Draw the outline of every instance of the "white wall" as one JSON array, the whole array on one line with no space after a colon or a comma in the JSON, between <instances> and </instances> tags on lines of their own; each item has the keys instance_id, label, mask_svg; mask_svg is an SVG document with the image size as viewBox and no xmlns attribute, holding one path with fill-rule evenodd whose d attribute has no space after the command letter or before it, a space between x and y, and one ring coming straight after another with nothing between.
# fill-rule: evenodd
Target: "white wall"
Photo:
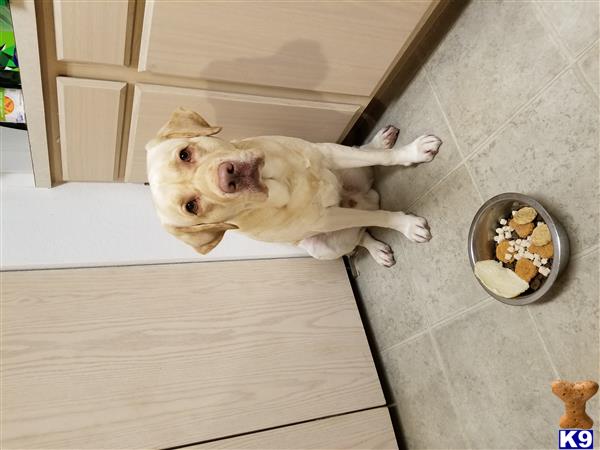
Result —
<instances>
[{"instance_id":1,"label":"white wall","mask_svg":"<svg viewBox=\"0 0 600 450\"><path fill-rule=\"evenodd\" d=\"M294 246L270 244L254 241L233 232L227 232L223 241L208 255L199 255L194 250L170 235L161 228L152 204L148 187L143 185L113 183L68 183L49 189L34 188L32 174L12 174L0 173L1 205L1 254L0 269L85 266L188 261L244 259L301 256L306 254Z\"/></svg>"},{"instance_id":2,"label":"white wall","mask_svg":"<svg viewBox=\"0 0 600 450\"><path fill-rule=\"evenodd\" d=\"M32 166L29 148L28 136L27 131L23 130L0 127L0 172L17 173L32 173Z\"/></svg>"}]
</instances>

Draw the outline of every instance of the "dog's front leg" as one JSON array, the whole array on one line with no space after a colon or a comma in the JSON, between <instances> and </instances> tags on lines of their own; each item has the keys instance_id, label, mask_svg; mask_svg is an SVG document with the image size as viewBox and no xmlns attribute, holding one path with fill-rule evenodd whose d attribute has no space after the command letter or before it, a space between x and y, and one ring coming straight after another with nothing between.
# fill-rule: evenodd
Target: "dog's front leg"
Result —
<instances>
[{"instance_id":1,"label":"dog's front leg","mask_svg":"<svg viewBox=\"0 0 600 450\"><path fill-rule=\"evenodd\" d=\"M316 233L329 232L350 228L375 226L394 229L400 232L410 240L416 242L425 242L430 240L431 236L426 219L401 212L394 212L382 210L369 211L350 208L331 207L326 209L325 213L314 226L312 231Z\"/></svg>"},{"instance_id":2,"label":"dog's front leg","mask_svg":"<svg viewBox=\"0 0 600 450\"><path fill-rule=\"evenodd\" d=\"M362 148L355 148L332 143L315 144L316 147L326 159L332 169L344 169L380 165L384 166L401 165L408 166L424 162L430 162L436 155L442 142L439 138L431 135L419 137L409 144L400 148L384 149L370 147Z\"/></svg>"}]
</instances>

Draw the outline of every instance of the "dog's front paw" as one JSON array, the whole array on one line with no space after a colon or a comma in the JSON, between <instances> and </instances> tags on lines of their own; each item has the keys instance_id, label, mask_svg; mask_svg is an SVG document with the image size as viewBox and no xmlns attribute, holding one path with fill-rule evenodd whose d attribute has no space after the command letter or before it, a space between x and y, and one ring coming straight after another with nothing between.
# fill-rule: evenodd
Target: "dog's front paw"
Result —
<instances>
[{"instance_id":1,"label":"dog's front paw","mask_svg":"<svg viewBox=\"0 0 600 450\"><path fill-rule=\"evenodd\" d=\"M393 251L390 246L382 242L374 240L373 244L367 248L369 252L376 262L381 265L385 267L391 267L396 263Z\"/></svg>"},{"instance_id":2,"label":"dog's front paw","mask_svg":"<svg viewBox=\"0 0 600 450\"><path fill-rule=\"evenodd\" d=\"M431 234L426 219L408 214L404 214L399 217L398 223L396 229L406 236L411 241L419 243L423 243L429 241L431 238Z\"/></svg>"},{"instance_id":3,"label":"dog's front paw","mask_svg":"<svg viewBox=\"0 0 600 450\"><path fill-rule=\"evenodd\" d=\"M427 162L431 162L435 157L439 151L442 142L438 137L431 135L425 135L417 138L410 145L410 159L409 164L415 164Z\"/></svg>"},{"instance_id":4,"label":"dog's front paw","mask_svg":"<svg viewBox=\"0 0 600 450\"><path fill-rule=\"evenodd\" d=\"M372 140L369 146L370 148L374 148L391 149L395 144L398 137L399 132L398 128L391 125L389 125L378 131L378 132Z\"/></svg>"}]
</instances>

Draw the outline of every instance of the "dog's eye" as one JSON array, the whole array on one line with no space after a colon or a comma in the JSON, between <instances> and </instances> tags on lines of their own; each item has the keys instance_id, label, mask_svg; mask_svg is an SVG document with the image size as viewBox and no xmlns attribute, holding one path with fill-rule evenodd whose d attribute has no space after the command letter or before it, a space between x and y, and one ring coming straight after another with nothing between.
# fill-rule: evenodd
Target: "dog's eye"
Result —
<instances>
[{"instance_id":1,"label":"dog's eye","mask_svg":"<svg viewBox=\"0 0 600 450\"><path fill-rule=\"evenodd\" d=\"M198 205L196 199L188 201L185 205L185 208L188 213L193 214L197 214L198 209Z\"/></svg>"},{"instance_id":2,"label":"dog's eye","mask_svg":"<svg viewBox=\"0 0 600 450\"><path fill-rule=\"evenodd\" d=\"M179 157L182 161L187 162L189 162L191 159L191 152L187 149L189 148L184 148L186 149L182 149L179 153Z\"/></svg>"}]
</instances>

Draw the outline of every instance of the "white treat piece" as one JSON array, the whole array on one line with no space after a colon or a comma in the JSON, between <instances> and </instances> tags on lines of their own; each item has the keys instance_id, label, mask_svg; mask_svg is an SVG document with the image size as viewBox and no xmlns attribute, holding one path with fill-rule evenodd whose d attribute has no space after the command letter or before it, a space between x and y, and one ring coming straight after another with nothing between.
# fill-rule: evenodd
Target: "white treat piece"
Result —
<instances>
[{"instance_id":1,"label":"white treat piece","mask_svg":"<svg viewBox=\"0 0 600 450\"><path fill-rule=\"evenodd\" d=\"M526 251L522 248L519 248L518 253L519 254L523 256L524 256L525 252Z\"/></svg>"},{"instance_id":2,"label":"white treat piece","mask_svg":"<svg viewBox=\"0 0 600 450\"><path fill-rule=\"evenodd\" d=\"M526 240L530 242L531 242L532 238L532 236L530 235L528 236L527 236Z\"/></svg>"},{"instance_id":3,"label":"white treat piece","mask_svg":"<svg viewBox=\"0 0 600 450\"><path fill-rule=\"evenodd\" d=\"M504 259L509 261L512 257L513 256L509 253L507 253L504 255Z\"/></svg>"},{"instance_id":4,"label":"white treat piece","mask_svg":"<svg viewBox=\"0 0 600 450\"><path fill-rule=\"evenodd\" d=\"M507 220L503 218L502 219L501 218L499 222L501 225L505 225L507 224Z\"/></svg>"},{"instance_id":5,"label":"white treat piece","mask_svg":"<svg viewBox=\"0 0 600 450\"><path fill-rule=\"evenodd\" d=\"M528 251L527 250L524 254L525 258L532 260L534 259L534 254Z\"/></svg>"},{"instance_id":6,"label":"white treat piece","mask_svg":"<svg viewBox=\"0 0 600 450\"><path fill-rule=\"evenodd\" d=\"M512 231L510 232L515 231L514 228L513 228L509 226L508 227L508 231Z\"/></svg>"},{"instance_id":7,"label":"white treat piece","mask_svg":"<svg viewBox=\"0 0 600 450\"><path fill-rule=\"evenodd\" d=\"M523 256L520 254L516 254L515 256L514 254L514 259L516 260L520 260Z\"/></svg>"},{"instance_id":8,"label":"white treat piece","mask_svg":"<svg viewBox=\"0 0 600 450\"><path fill-rule=\"evenodd\" d=\"M482 283L489 290L502 297L509 298L514 298L529 288L529 284L523 280L511 270L503 267L502 263L493 260L477 261L474 267L474 274Z\"/></svg>"},{"instance_id":9,"label":"white treat piece","mask_svg":"<svg viewBox=\"0 0 600 450\"><path fill-rule=\"evenodd\" d=\"M500 235L498 235L493 238L493 240L498 243L499 243L504 240L504 237Z\"/></svg>"},{"instance_id":10,"label":"white treat piece","mask_svg":"<svg viewBox=\"0 0 600 450\"><path fill-rule=\"evenodd\" d=\"M546 267L540 267L538 271L544 276L547 277L549 275L550 271L550 269Z\"/></svg>"},{"instance_id":11,"label":"white treat piece","mask_svg":"<svg viewBox=\"0 0 600 450\"><path fill-rule=\"evenodd\" d=\"M526 248L527 248L532 244L528 241L526 241L522 243L522 246Z\"/></svg>"},{"instance_id":12,"label":"white treat piece","mask_svg":"<svg viewBox=\"0 0 600 450\"><path fill-rule=\"evenodd\" d=\"M512 253L515 252L515 248L509 245L509 248L508 246L507 251Z\"/></svg>"},{"instance_id":13,"label":"white treat piece","mask_svg":"<svg viewBox=\"0 0 600 450\"><path fill-rule=\"evenodd\" d=\"M543 222L539 221L537 222L537 226L539 226L543 224Z\"/></svg>"},{"instance_id":14,"label":"white treat piece","mask_svg":"<svg viewBox=\"0 0 600 450\"><path fill-rule=\"evenodd\" d=\"M497 227L495 231L497 231L495 232L499 234L503 232L503 230L500 226L498 229Z\"/></svg>"},{"instance_id":15,"label":"white treat piece","mask_svg":"<svg viewBox=\"0 0 600 450\"><path fill-rule=\"evenodd\" d=\"M505 225L505 226L502 227L503 231L509 231L510 229L510 227Z\"/></svg>"},{"instance_id":16,"label":"white treat piece","mask_svg":"<svg viewBox=\"0 0 600 450\"><path fill-rule=\"evenodd\" d=\"M506 239L510 239L512 236L511 232L508 231L504 233L505 240Z\"/></svg>"},{"instance_id":17,"label":"white treat piece","mask_svg":"<svg viewBox=\"0 0 600 450\"><path fill-rule=\"evenodd\" d=\"M536 260L535 259L533 263L536 267L540 268L542 265L540 264L542 263Z\"/></svg>"},{"instance_id":18,"label":"white treat piece","mask_svg":"<svg viewBox=\"0 0 600 450\"><path fill-rule=\"evenodd\" d=\"M517 243L515 244L521 244L522 242L522 240L521 239L517 239L515 242Z\"/></svg>"},{"instance_id":19,"label":"white treat piece","mask_svg":"<svg viewBox=\"0 0 600 450\"><path fill-rule=\"evenodd\" d=\"M546 258L541 258L541 262L543 266L544 265L548 263L548 259Z\"/></svg>"},{"instance_id":20,"label":"white treat piece","mask_svg":"<svg viewBox=\"0 0 600 450\"><path fill-rule=\"evenodd\" d=\"M518 211L512 211L512 216L515 216L517 212Z\"/></svg>"},{"instance_id":21,"label":"white treat piece","mask_svg":"<svg viewBox=\"0 0 600 450\"><path fill-rule=\"evenodd\" d=\"M515 240L511 240L509 243L509 245L513 246L517 243L516 242Z\"/></svg>"}]
</instances>

